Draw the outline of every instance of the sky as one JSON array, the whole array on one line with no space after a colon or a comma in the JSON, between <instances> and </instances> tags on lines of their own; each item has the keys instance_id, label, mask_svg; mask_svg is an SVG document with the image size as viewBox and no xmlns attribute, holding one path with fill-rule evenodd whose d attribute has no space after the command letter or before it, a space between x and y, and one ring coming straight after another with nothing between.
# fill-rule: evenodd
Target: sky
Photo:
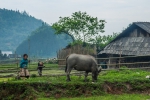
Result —
<instances>
[{"instance_id":1,"label":"sky","mask_svg":"<svg viewBox=\"0 0 150 100\"><path fill-rule=\"evenodd\" d=\"M99 20L103 19L107 22L105 25L105 32L100 34L104 35L113 34L113 32L115 32L119 33L131 23L134 22L150 22L150 8L149 3L150 5L150 0L0 0L0 8L10 9L14 10L25 11L36 18L40 19L47 23L51 25L53 23L58 21L60 16L63 17L71 16L71 14L78 11L87 12L90 16L97 17L98 17Z\"/></svg>"}]
</instances>

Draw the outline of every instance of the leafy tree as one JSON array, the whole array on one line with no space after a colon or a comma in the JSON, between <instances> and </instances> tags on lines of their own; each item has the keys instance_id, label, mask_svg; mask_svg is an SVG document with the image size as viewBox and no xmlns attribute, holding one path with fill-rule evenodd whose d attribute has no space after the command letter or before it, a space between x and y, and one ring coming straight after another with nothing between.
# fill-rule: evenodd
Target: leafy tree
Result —
<instances>
[{"instance_id":1,"label":"leafy tree","mask_svg":"<svg viewBox=\"0 0 150 100\"><path fill-rule=\"evenodd\" d=\"M3 56L1 49L0 51L0 60L7 59L8 59L7 54L4 54Z\"/></svg>"},{"instance_id":2,"label":"leafy tree","mask_svg":"<svg viewBox=\"0 0 150 100\"><path fill-rule=\"evenodd\" d=\"M3 58L3 59L7 59L8 58L6 53L5 55L4 53Z\"/></svg>"},{"instance_id":3,"label":"leafy tree","mask_svg":"<svg viewBox=\"0 0 150 100\"><path fill-rule=\"evenodd\" d=\"M1 49L0 52L0 59L2 59L3 55Z\"/></svg>"},{"instance_id":4,"label":"leafy tree","mask_svg":"<svg viewBox=\"0 0 150 100\"><path fill-rule=\"evenodd\" d=\"M99 35L98 37L97 35L95 39L90 39L90 41L92 44L96 44L98 51L99 51L105 47L107 45L115 38L118 36L118 33L114 33L111 35L109 35L105 36L107 35L101 36Z\"/></svg>"},{"instance_id":5,"label":"leafy tree","mask_svg":"<svg viewBox=\"0 0 150 100\"><path fill-rule=\"evenodd\" d=\"M53 23L52 27L56 30L56 34L60 34L65 33L71 36L73 41L76 41L89 42L89 39L93 38L94 39L96 35L98 35L101 31L102 33L104 32L105 20L98 20L98 19L96 16L95 18L89 15L85 12L84 12L78 11L80 12L76 12L71 15L71 17L64 17L62 18L61 16L58 22Z\"/></svg>"}]
</instances>

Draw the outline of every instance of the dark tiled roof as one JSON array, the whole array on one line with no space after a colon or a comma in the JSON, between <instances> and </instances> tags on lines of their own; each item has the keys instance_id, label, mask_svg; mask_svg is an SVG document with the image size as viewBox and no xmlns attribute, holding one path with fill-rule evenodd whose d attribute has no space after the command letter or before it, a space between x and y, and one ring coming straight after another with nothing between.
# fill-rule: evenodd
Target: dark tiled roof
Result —
<instances>
[{"instance_id":1,"label":"dark tiled roof","mask_svg":"<svg viewBox=\"0 0 150 100\"><path fill-rule=\"evenodd\" d=\"M129 32L127 31L134 28L134 26L137 26L144 30L150 34L150 22L133 22L133 24L129 27L126 29L121 33L113 40L110 42L113 42L122 37L126 34Z\"/></svg>"},{"instance_id":2,"label":"dark tiled roof","mask_svg":"<svg viewBox=\"0 0 150 100\"><path fill-rule=\"evenodd\" d=\"M150 55L150 37L123 37L125 38L121 38L113 42L112 42L105 47L104 50L99 53L100 54L105 53L110 54L114 54L129 55L139 55L137 56L143 55L141 56L146 55Z\"/></svg>"},{"instance_id":3,"label":"dark tiled roof","mask_svg":"<svg viewBox=\"0 0 150 100\"><path fill-rule=\"evenodd\" d=\"M144 30L150 34L150 22L132 22L134 23L120 34L105 47L99 54L105 53L110 54L115 54L130 55L150 55L150 37L125 37L125 34L130 33L127 31L136 27L133 26L137 26Z\"/></svg>"}]
</instances>

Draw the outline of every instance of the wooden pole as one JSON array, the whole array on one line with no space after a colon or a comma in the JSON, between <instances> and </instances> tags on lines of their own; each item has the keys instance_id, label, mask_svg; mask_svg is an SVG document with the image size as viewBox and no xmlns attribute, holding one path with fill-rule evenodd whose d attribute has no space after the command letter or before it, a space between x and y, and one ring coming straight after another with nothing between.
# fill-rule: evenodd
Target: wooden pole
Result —
<instances>
[{"instance_id":1,"label":"wooden pole","mask_svg":"<svg viewBox=\"0 0 150 100\"><path fill-rule=\"evenodd\" d=\"M110 55L108 55L109 57L109 62L108 60L109 65L108 66L108 70L110 67Z\"/></svg>"},{"instance_id":2,"label":"wooden pole","mask_svg":"<svg viewBox=\"0 0 150 100\"><path fill-rule=\"evenodd\" d=\"M119 64L119 70L120 68L120 64L121 60L122 48L120 44L120 46L121 48L119 49L121 49L120 52Z\"/></svg>"},{"instance_id":3,"label":"wooden pole","mask_svg":"<svg viewBox=\"0 0 150 100\"><path fill-rule=\"evenodd\" d=\"M15 52L15 60L17 68L17 75L18 73L18 66L16 58L16 50Z\"/></svg>"},{"instance_id":4,"label":"wooden pole","mask_svg":"<svg viewBox=\"0 0 150 100\"><path fill-rule=\"evenodd\" d=\"M16 50L15 52L15 58L17 69L17 77L19 77L19 71L18 62L19 64L17 57Z\"/></svg>"},{"instance_id":5,"label":"wooden pole","mask_svg":"<svg viewBox=\"0 0 150 100\"><path fill-rule=\"evenodd\" d=\"M28 57L30 61L30 59L30 38L28 36ZM29 63L29 68L30 66L30 62Z\"/></svg>"}]
</instances>

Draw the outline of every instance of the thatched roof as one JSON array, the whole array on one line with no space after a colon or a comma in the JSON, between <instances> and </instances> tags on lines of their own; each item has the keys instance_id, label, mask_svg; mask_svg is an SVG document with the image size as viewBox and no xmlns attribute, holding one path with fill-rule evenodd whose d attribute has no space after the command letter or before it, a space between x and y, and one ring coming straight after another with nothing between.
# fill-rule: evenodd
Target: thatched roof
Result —
<instances>
[{"instance_id":1,"label":"thatched roof","mask_svg":"<svg viewBox=\"0 0 150 100\"><path fill-rule=\"evenodd\" d=\"M129 30L130 32L131 28L133 31L133 28L137 27L142 29L142 30L146 31L146 33L150 34L150 22L136 22L134 23L120 34L111 42L98 54L104 54L102 53L111 54L132 55L150 55L150 37L131 37L126 34L130 34Z\"/></svg>"}]
</instances>

